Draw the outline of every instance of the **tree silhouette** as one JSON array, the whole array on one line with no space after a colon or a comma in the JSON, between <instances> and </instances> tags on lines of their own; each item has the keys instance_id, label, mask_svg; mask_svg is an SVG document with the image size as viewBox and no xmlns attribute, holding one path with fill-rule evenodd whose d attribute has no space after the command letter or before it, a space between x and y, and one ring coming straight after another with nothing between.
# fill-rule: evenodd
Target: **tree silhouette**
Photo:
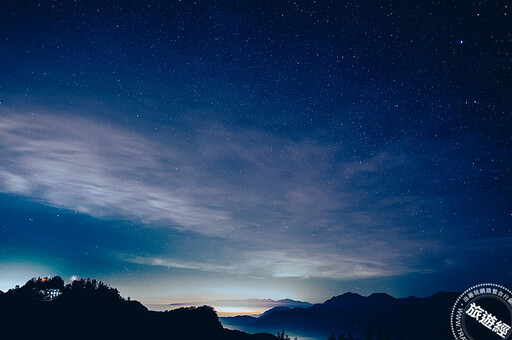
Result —
<instances>
[{"instance_id":1,"label":"tree silhouette","mask_svg":"<svg viewBox=\"0 0 512 340\"><path fill-rule=\"evenodd\" d=\"M141 340L145 339L232 340L276 340L275 336L268 334L251 335L238 331L224 329L212 307L205 306L185 308L164 312L149 311L137 301L128 301L122 298L118 290L94 279L80 279L66 285L60 277L52 278L33 278L23 286L0 295L0 309L1 339L64 339L72 335L80 339L107 339L111 340L132 339ZM59 289L62 293L59 297L52 300L42 298L46 289ZM283 332L278 335L284 340L291 339Z\"/></svg>"},{"instance_id":2,"label":"tree silhouette","mask_svg":"<svg viewBox=\"0 0 512 340\"><path fill-rule=\"evenodd\" d=\"M290 340L289 336L285 334L285 333L283 329L281 333L277 332L277 339L284 340Z\"/></svg>"},{"instance_id":3,"label":"tree silhouette","mask_svg":"<svg viewBox=\"0 0 512 340\"><path fill-rule=\"evenodd\" d=\"M53 289L57 289L62 290L64 287L64 280L59 276L54 276L50 281L49 288Z\"/></svg>"},{"instance_id":4,"label":"tree silhouette","mask_svg":"<svg viewBox=\"0 0 512 340\"><path fill-rule=\"evenodd\" d=\"M374 339L373 330L370 328L367 333L365 337L365 340L372 340Z\"/></svg>"}]
</instances>

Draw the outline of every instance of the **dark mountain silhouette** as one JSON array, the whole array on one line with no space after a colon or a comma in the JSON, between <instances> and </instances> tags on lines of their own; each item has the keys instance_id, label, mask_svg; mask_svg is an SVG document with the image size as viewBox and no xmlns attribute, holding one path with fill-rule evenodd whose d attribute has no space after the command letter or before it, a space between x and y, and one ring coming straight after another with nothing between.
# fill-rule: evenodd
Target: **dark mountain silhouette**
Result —
<instances>
[{"instance_id":1,"label":"dark mountain silhouette","mask_svg":"<svg viewBox=\"0 0 512 340\"><path fill-rule=\"evenodd\" d=\"M397 299L389 295L381 293L371 295L367 297L352 293L347 293L330 299L321 304L316 304L308 308L296 308L285 310L269 310L259 318L251 317L241 317L221 318L222 323L227 327L239 329L250 332L272 331L276 329L285 329L294 336L304 336L321 339L326 339L332 333L338 334L351 332L355 336L364 339L371 329L375 334L379 331L383 334L389 334L390 339L419 340L453 340L450 328L450 312L459 293L447 293L441 292L427 298L419 298L413 297Z\"/></svg>"},{"instance_id":2,"label":"dark mountain silhouette","mask_svg":"<svg viewBox=\"0 0 512 340\"><path fill-rule=\"evenodd\" d=\"M279 304L279 306L292 308L295 307L307 308L312 306L312 304L308 302L300 301L289 299L281 299L277 301Z\"/></svg>"},{"instance_id":3,"label":"dark mountain silhouette","mask_svg":"<svg viewBox=\"0 0 512 340\"><path fill-rule=\"evenodd\" d=\"M287 311L292 309L293 308L282 306L277 306L279 307L275 307L264 312L261 316L264 316L274 312Z\"/></svg>"},{"instance_id":4,"label":"dark mountain silhouette","mask_svg":"<svg viewBox=\"0 0 512 340\"><path fill-rule=\"evenodd\" d=\"M51 279L43 278L29 280L23 287L9 290L5 293L0 293L0 339L7 339L129 339L180 339L271 340L277 338L270 334L259 334L251 335L243 332L223 329L213 308L206 306L185 308L164 312L150 311L138 302L123 299L117 290L95 280L81 279L65 286L63 281L59 276Z\"/></svg>"},{"instance_id":5,"label":"dark mountain silhouette","mask_svg":"<svg viewBox=\"0 0 512 340\"><path fill-rule=\"evenodd\" d=\"M275 300L269 299L245 299L243 300L216 300L205 302L193 302L175 303L168 305L171 307L179 307L200 306L205 304L209 305L210 304L214 306L220 305L230 307L249 307L268 308L270 309L276 307L290 307L288 308L299 307L306 308L312 306L312 304L307 302L288 299Z\"/></svg>"}]
</instances>

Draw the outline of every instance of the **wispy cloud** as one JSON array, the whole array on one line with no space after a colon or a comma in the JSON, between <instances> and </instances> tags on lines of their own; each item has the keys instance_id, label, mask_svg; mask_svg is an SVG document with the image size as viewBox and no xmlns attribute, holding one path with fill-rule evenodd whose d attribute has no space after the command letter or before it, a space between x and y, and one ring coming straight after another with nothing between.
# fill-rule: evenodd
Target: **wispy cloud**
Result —
<instances>
[{"instance_id":1,"label":"wispy cloud","mask_svg":"<svg viewBox=\"0 0 512 340\"><path fill-rule=\"evenodd\" d=\"M172 268L183 269L198 270L212 272L228 272L233 273L235 272L235 268L231 266L222 265L218 265L210 263L200 262L185 261L177 259L166 259L159 257L149 257L126 255L121 255L121 258L125 261L131 263Z\"/></svg>"},{"instance_id":2,"label":"wispy cloud","mask_svg":"<svg viewBox=\"0 0 512 340\"><path fill-rule=\"evenodd\" d=\"M35 112L26 114L3 113L0 117L0 188L2 192L25 196L52 206L74 210L102 218L120 218L148 225L172 228L226 240L225 249L209 262L186 262L171 254L134 254L122 260L139 264L205 271L225 272L260 278L311 277L324 277L336 279L365 278L392 275L418 269L412 263L404 266L404 258L415 252L416 242L400 231L400 213L395 212L396 195L370 192L389 170L401 164L400 160L382 152L365 161L345 160L342 147L320 144L312 140L294 140L256 130L234 130L218 124L194 123L194 130L187 135L176 133L163 133L156 138L147 132L131 130L92 119L80 119L70 115ZM400 210L414 209L414 203L400 198ZM391 242L404 244L397 250ZM235 258L225 255L232 252L239 254ZM192 251L202 252L201 246Z\"/></svg>"},{"instance_id":3,"label":"wispy cloud","mask_svg":"<svg viewBox=\"0 0 512 340\"><path fill-rule=\"evenodd\" d=\"M54 206L79 211L99 217L119 217L151 222L161 221L179 228L187 228L207 234L216 233L229 223L229 216L225 211L198 204L186 196L195 190L179 171L165 171L166 168L176 168L183 165L176 150L158 144L133 132L105 125L92 121L40 114L1 116L0 121L0 153L3 161L0 165L0 184L2 191L31 197Z\"/></svg>"},{"instance_id":4,"label":"wispy cloud","mask_svg":"<svg viewBox=\"0 0 512 340\"><path fill-rule=\"evenodd\" d=\"M407 267L397 267L396 262L398 258L397 254L390 253L386 254L389 249L380 249L380 260L374 260L375 254L369 254L368 258L347 256L342 253L332 253L319 249L315 251L310 247L303 248L293 250L289 249L275 250L269 250L265 249L247 252L241 252L237 254L236 260L222 257L205 261L186 261L175 258L154 257L150 255L144 256L120 255L121 259L130 263L140 264L170 268L196 270L207 272L242 275L251 278L261 279L274 278L327 278L343 280L379 277L402 274L413 271L421 271Z\"/></svg>"}]
</instances>

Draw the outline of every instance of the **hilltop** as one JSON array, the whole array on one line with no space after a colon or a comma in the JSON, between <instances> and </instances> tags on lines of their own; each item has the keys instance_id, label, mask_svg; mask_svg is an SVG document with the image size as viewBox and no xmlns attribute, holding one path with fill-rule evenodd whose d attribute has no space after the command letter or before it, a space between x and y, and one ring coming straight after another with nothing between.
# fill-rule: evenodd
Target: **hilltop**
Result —
<instances>
[{"instance_id":1,"label":"hilltop","mask_svg":"<svg viewBox=\"0 0 512 340\"><path fill-rule=\"evenodd\" d=\"M228 330L223 328L213 308L207 306L184 308L163 312L150 311L137 301L132 301L122 298L118 290L93 279L79 279L66 286L60 277L31 279L25 285L0 294L0 314L2 338L9 339L93 339L180 339L247 340L274 340L275 336L268 334L257 334L253 335L238 331Z\"/></svg>"}]
</instances>

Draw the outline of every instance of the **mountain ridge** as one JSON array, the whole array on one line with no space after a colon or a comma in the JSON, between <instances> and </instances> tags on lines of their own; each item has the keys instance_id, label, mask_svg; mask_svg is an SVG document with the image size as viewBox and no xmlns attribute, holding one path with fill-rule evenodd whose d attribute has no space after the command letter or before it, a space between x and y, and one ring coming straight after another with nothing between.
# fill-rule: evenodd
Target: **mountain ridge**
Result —
<instances>
[{"instance_id":1,"label":"mountain ridge","mask_svg":"<svg viewBox=\"0 0 512 340\"><path fill-rule=\"evenodd\" d=\"M118 290L95 280L87 279L76 280L66 286L60 277L29 280L25 285L0 294L0 318L2 339L66 339L71 336L75 339L112 339L116 340L135 339L180 339L198 340L202 339L223 340L275 340L276 336L269 334L249 334L241 331L224 329L214 309L208 306L181 308L164 312L151 311L137 301L122 298Z\"/></svg>"},{"instance_id":2,"label":"mountain ridge","mask_svg":"<svg viewBox=\"0 0 512 340\"><path fill-rule=\"evenodd\" d=\"M285 329L291 334L311 338L326 339L332 332L345 334L349 332L362 338L369 329L382 330L389 333L392 337L407 340L452 340L452 335L449 326L449 317L453 304L460 293L456 292L439 292L431 296L424 298L415 297L397 298L385 293L374 293L366 297L353 292L348 292L342 295L334 296L322 303L315 304L307 308L295 308L287 310L269 310L260 317L239 318L235 317L219 318L225 327L240 329L252 332L274 329Z\"/></svg>"},{"instance_id":3,"label":"mountain ridge","mask_svg":"<svg viewBox=\"0 0 512 340\"><path fill-rule=\"evenodd\" d=\"M247 303L254 306L263 306L272 305L273 307L282 306L301 306L308 307L313 305L309 302L303 301L290 299L288 298L276 300L272 299L261 299L251 298L249 299L243 299L239 300L235 299L225 299L206 301L183 302L179 302L168 304L168 306L199 306L207 304L207 305L224 304L234 306L240 305L241 306L246 306Z\"/></svg>"}]
</instances>

